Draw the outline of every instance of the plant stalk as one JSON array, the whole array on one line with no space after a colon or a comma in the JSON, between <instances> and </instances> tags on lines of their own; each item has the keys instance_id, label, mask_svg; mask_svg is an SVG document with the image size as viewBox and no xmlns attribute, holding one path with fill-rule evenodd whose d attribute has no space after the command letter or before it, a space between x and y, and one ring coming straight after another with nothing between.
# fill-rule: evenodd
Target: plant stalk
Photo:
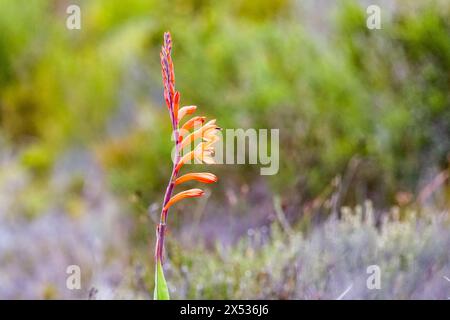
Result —
<instances>
[{"instance_id":1,"label":"plant stalk","mask_svg":"<svg viewBox=\"0 0 450 320\"><path fill-rule=\"evenodd\" d=\"M174 136L176 143L176 153L173 167L171 176L165 194L160 217L160 221L156 229L156 239L155 258L156 266L160 262L162 267L164 260L164 244L166 227L167 221L168 209L166 210L164 209L169 200L171 199L175 184L175 181L178 175L177 166L181 158L180 155L179 133L177 124L175 124L175 119L171 114L172 118L172 125L174 129Z\"/></svg>"}]
</instances>

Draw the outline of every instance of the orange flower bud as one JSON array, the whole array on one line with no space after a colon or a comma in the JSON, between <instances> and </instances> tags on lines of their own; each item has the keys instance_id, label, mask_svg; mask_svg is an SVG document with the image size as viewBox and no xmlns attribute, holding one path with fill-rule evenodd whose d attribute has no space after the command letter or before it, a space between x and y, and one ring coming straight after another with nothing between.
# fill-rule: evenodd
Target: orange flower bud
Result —
<instances>
[{"instance_id":1,"label":"orange flower bud","mask_svg":"<svg viewBox=\"0 0 450 320\"><path fill-rule=\"evenodd\" d=\"M208 173L202 172L204 173L189 173L182 176L177 179L176 178L175 185L177 185L192 180L194 180L205 183L213 183L217 181L218 179L214 174Z\"/></svg>"},{"instance_id":2,"label":"orange flower bud","mask_svg":"<svg viewBox=\"0 0 450 320\"><path fill-rule=\"evenodd\" d=\"M185 106L178 110L177 118L178 122L187 114L191 114L195 111L197 107L195 106Z\"/></svg>"},{"instance_id":3,"label":"orange flower bud","mask_svg":"<svg viewBox=\"0 0 450 320\"><path fill-rule=\"evenodd\" d=\"M177 194L170 199L164 207L163 210L166 211L174 204L179 201L186 198L199 197L203 195L204 193L204 191L200 189L188 189L190 190L183 191Z\"/></svg>"},{"instance_id":4,"label":"orange flower bud","mask_svg":"<svg viewBox=\"0 0 450 320\"><path fill-rule=\"evenodd\" d=\"M207 117L203 117L198 116L194 117L189 120L182 126L181 130L183 130L187 131L194 127L197 123L197 126L199 123L201 126L204 122L206 118Z\"/></svg>"},{"instance_id":5,"label":"orange flower bud","mask_svg":"<svg viewBox=\"0 0 450 320\"><path fill-rule=\"evenodd\" d=\"M179 104L180 98L180 93L177 91L176 90L174 97L174 108L173 113L175 117L175 119L178 119Z\"/></svg>"}]
</instances>

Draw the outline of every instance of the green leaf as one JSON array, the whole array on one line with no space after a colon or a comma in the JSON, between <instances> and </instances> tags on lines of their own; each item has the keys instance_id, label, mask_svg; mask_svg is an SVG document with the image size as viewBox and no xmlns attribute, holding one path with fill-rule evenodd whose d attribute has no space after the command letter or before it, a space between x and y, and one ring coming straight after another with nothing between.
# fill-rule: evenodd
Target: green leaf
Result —
<instances>
[{"instance_id":1,"label":"green leaf","mask_svg":"<svg viewBox=\"0 0 450 320\"><path fill-rule=\"evenodd\" d=\"M170 300L170 298L167 284L164 275L162 265L160 260L158 260L156 264L155 276L155 280L154 299L157 300Z\"/></svg>"}]
</instances>

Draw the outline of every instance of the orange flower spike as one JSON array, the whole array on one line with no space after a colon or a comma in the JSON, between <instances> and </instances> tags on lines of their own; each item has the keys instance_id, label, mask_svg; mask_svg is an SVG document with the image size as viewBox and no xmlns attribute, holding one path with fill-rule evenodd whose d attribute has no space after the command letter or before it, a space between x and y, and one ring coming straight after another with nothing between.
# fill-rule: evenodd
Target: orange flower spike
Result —
<instances>
[{"instance_id":1,"label":"orange flower spike","mask_svg":"<svg viewBox=\"0 0 450 320\"><path fill-rule=\"evenodd\" d=\"M204 191L200 189L188 189L190 190L183 191L175 195L168 201L163 210L166 211L174 204L179 201L186 198L200 197L200 196L204 195Z\"/></svg>"},{"instance_id":2,"label":"orange flower spike","mask_svg":"<svg viewBox=\"0 0 450 320\"><path fill-rule=\"evenodd\" d=\"M187 114L192 114L197 108L197 106L185 106L180 109L179 108L178 114L178 118L177 116L178 122Z\"/></svg>"},{"instance_id":3,"label":"orange flower spike","mask_svg":"<svg viewBox=\"0 0 450 320\"><path fill-rule=\"evenodd\" d=\"M202 172L204 173L189 173L182 176L176 179L175 184L175 186L188 181L195 180L204 183L213 183L217 181L219 179L214 174L208 173Z\"/></svg>"},{"instance_id":4,"label":"orange flower spike","mask_svg":"<svg viewBox=\"0 0 450 320\"><path fill-rule=\"evenodd\" d=\"M194 159L199 162L208 163L214 163L214 147L212 146L219 138L216 134L219 128L215 123L215 119L204 124L206 117L195 117L185 122L183 126L179 125L184 116L191 114L196 110L197 106L185 106L180 109L180 94L175 87L175 77L173 60L171 56L172 52L172 40L169 32L164 33L164 34L164 43L160 54L164 92L164 99L168 107L172 123L173 134L177 139L175 146L176 152L174 160L175 167L172 173L165 193L159 222L156 228L157 234L155 248L155 261L156 265L154 299L170 299L169 291L163 273L164 241L167 228L166 224L169 208L174 204L183 199L204 196L204 191L200 189L191 189L184 191L172 196L175 186L191 180L206 183L212 183L217 181L217 177L210 173L188 173L178 178L179 171L184 164L191 163ZM184 147L193 143L197 139L201 139L197 146L187 154L182 155ZM190 133L191 128L193 132Z\"/></svg>"}]
</instances>

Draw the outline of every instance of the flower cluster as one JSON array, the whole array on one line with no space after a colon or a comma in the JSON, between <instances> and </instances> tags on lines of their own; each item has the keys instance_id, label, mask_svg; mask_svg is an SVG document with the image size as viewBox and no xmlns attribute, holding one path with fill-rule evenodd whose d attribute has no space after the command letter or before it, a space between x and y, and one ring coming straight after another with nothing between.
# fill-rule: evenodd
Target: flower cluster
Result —
<instances>
[{"instance_id":1,"label":"flower cluster","mask_svg":"<svg viewBox=\"0 0 450 320\"><path fill-rule=\"evenodd\" d=\"M182 199L202 196L204 191L196 188L183 191L177 194L172 196L175 187L188 181L193 180L204 183L213 183L217 181L217 177L210 173L205 172L195 173L188 173L179 177L180 171L184 164L189 163L193 160L208 164L214 163L214 145L219 139L218 132L221 128L216 125L215 119L205 123L206 118L201 116L196 116L188 120L180 127L181 120L187 115L194 113L198 107L194 106L184 106L180 108L180 94L175 88L175 79L173 62L171 57L172 45L172 41L170 33L166 32L164 35L164 44L160 53L164 91L164 98L169 111L172 124L173 134L175 141L175 156L173 169L165 195L163 203L160 221L157 227L157 237L155 253L156 265L156 272L155 299L168 299L169 296L162 269L163 260L164 238L167 220L168 211L171 206ZM199 139L200 141L194 149L182 155L182 150L195 144Z\"/></svg>"}]
</instances>

